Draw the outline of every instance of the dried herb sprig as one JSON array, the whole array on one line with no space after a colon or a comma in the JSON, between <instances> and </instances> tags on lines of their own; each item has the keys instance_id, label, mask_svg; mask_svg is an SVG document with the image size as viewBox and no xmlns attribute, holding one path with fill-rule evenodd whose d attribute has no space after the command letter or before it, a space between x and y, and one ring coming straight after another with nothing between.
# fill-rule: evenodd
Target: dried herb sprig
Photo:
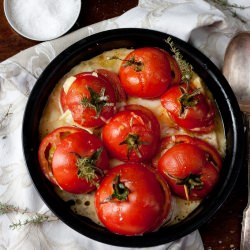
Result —
<instances>
[{"instance_id":1,"label":"dried herb sprig","mask_svg":"<svg viewBox=\"0 0 250 250\"><path fill-rule=\"evenodd\" d=\"M13 105L11 103L6 111L5 111L1 114L0 115L0 129L6 126L6 124L4 124L8 121L6 121L9 116L11 116L13 113L11 111Z\"/></svg>"},{"instance_id":2,"label":"dried herb sprig","mask_svg":"<svg viewBox=\"0 0 250 250\"><path fill-rule=\"evenodd\" d=\"M58 218L54 216L50 216L43 214L39 214L37 213L34 217L26 219L27 220L21 221L20 220L16 223L12 223L9 227L13 230L19 228L28 224L41 224L45 222L57 221L58 219Z\"/></svg>"},{"instance_id":3,"label":"dried herb sprig","mask_svg":"<svg viewBox=\"0 0 250 250\"><path fill-rule=\"evenodd\" d=\"M21 213L25 213L25 210L19 209L21 208L16 207L13 205L12 205L5 203L1 203L0 201L0 215L1 215L14 212Z\"/></svg>"},{"instance_id":4,"label":"dried herb sprig","mask_svg":"<svg viewBox=\"0 0 250 250\"><path fill-rule=\"evenodd\" d=\"M170 37L169 37L165 40L167 44L169 44L171 50L174 55L173 55L177 62L180 68L182 75L182 80L185 82L189 82L193 74L193 66L187 62L187 61L183 59L183 56Z\"/></svg>"},{"instance_id":5,"label":"dried herb sprig","mask_svg":"<svg viewBox=\"0 0 250 250\"><path fill-rule=\"evenodd\" d=\"M240 10L244 10L245 9L250 8L250 6L245 6L234 3L233 4L229 3L228 4L228 0L210 0L207 2L211 2L220 7L224 10L226 10L230 12L234 18L235 18L239 19L242 23L246 23L246 20L242 19L238 14L236 11L236 9Z\"/></svg>"},{"instance_id":6,"label":"dried herb sprig","mask_svg":"<svg viewBox=\"0 0 250 250\"><path fill-rule=\"evenodd\" d=\"M2 215L12 213L16 213L26 215L28 216L28 218L21 221L20 219L17 223L13 223L9 226L11 230L12 229L16 229L19 228L28 224L40 224L46 222L58 221L58 219L56 216L52 215L48 215L47 213L43 213L31 212L26 209L23 209L18 207L11 204L5 203L0 202L0 215Z\"/></svg>"},{"instance_id":7,"label":"dried herb sprig","mask_svg":"<svg viewBox=\"0 0 250 250\"><path fill-rule=\"evenodd\" d=\"M106 95L105 94L105 88L102 88L99 93L94 91L91 87L88 86L87 88L89 92L90 96L90 98L85 97L81 100L81 104L86 108L93 108L96 112L96 117L97 119L100 115L102 111L105 106L114 106L114 103L107 102L109 101L109 97Z\"/></svg>"}]
</instances>

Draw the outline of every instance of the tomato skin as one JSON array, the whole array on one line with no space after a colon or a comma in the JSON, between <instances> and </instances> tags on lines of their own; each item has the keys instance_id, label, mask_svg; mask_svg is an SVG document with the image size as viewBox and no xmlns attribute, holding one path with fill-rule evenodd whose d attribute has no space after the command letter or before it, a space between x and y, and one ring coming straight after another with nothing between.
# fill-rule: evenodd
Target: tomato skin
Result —
<instances>
[{"instance_id":1,"label":"tomato skin","mask_svg":"<svg viewBox=\"0 0 250 250\"><path fill-rule=\"evenodd\" d=\"M129 95L137 97L148 98L155 98L161 96L167 89L171 83L172 78L171 73L170 65L168 59L165 54L161 49L149 47L142 48L136 49L127 55L122 64L120 68L119 74L122 86ZM127 63L131 60L141 63L142 67L141 66L139 70L134 64Z\"/></svg>"},{"instance_id":2,"label":"tomato skin","mask_svg":"<svg viewBox=\"0 0 250 250\"><path fill-rule=\"evenodd\" d=\"M182 179L186 177L188 174L192 173L197 174L204 165L205 165L206 161L206 157L202 150L201 150L197 147L194 145L193 145L185 143L180 144L177 144L165 152L159 161L159 165L158 170L159 168L160 173L164 174L167 169L166 173L172 176L177 176Z\"/></svg>"},{"instance_id":3,"label":"tomato skin","mask_svg":"<svg viewBox=\"0 0 250 250\"><path fill-rule=\"evenodd\" d=\"M113 87L116 99L116 102L126 102L127 98L126 92L125 91L121 85L121 83L118 75L115 73L105 69L98 69L94 71L96 72L103 77L106 77L108 81L109 81L112 86Z\"/></svg>"},{"instance_id":4,"label":"tomato skin","mask_svg":"<svg viewBox=\"0 0 250 250\"><path fill-rule=\"evenodd\" d=\"M156 168L160 157L163 152L177 144L186 143L195 145L205 152L209 157L210 159L214 164L215 168L219 171L221 170L222 166L222 160L221 156L215 147L203 140L196 137L192 137L188 135L180 134L177 135L164 137L161 141L160 150L159 154L155 157L153 163Z\"/></svg>"},{"instance_id":5,"label":"tomato skin","mask_svg":"<svg viewBox=\"0 0 250 250\"><path fill-rule=\"evenodd\" d=\"M196 189L192 194L193 199L202 199L199 197L203 197L205 198L212 190L217 182L218 182L219 176L218 172L214 166L214 165L209 162L208 162L201 172L201 180L204 184L203 188L201 189Z\"/></svg>"},{"instance_id":6,"label":"tomato skin","mask_svg":"<svg viewBox=\"0 0 250 250\"><path fill-rule=\"evenodd\" d=\"M114 233L130 236L135 235L140 235L146 232L156 230L164 221L169 214L171 206L171 194L168 188L168 186L162 187L162 183L158 180L152 169L141 164L128 162L111 169L101 183L95 194L95 205L98 217L108 230ZM121 182L128 188L129 192L126 200L119 200L115 198L111 200L107 200L113 193L113 185L114 179L119 175Z\"/></svg>"},{"instance_id":7,"label":"tomato skin","mask_svg":"<svg viewBox=\"0 0 250 250\"><path fill-rule=\"evenodd\" d=\"M86 176L80 177L78 174L80 170L77 166L77 159L85 157L89 157L95 153L98 149L102 149L101 153L94 165L98 168L104 171L109 169L109 163L108 156L106 152L100 139L86 131L82 129L82 131L70 135L63 139L56 149L53 156L52 163L53 174L59 186L64 190L71 193L86 193L92 191L96 188L96 184L101 180L103 176L98 174L94 177L92 181L88 180Z\"/></svg>"},{"instance_id":8,"label":"tomato skin","mask_svg":"<svg viewBox=\"0 0 250 250\"><path fill-rule=\"evenodd\" d=\"M183 128L194 132L201 133L206 133L211 132L214 128L215 124L214 119L215 114L213 105L210 100L201 93L197 94L193 98L197 103L193 106L185 107L184 115L180 115L183 109L183 106L180 100L183 95L182 89L186 89L188 85L184 85L180 86L174 86L167 90L161 97L161 101L162 105L167 111L171 117L176 123L179 126ZM191 95L195 91L190 87L187 93Z\"/></svg>"},{"instance_id":9,"label":"tomato skin","mask_svg":"<svg viewBox=\"0 0 250 250\"><path fill-rule=\"evenodd\" d=\"M172 194L168 184L160 173L153 168L152 167L151 163L150 165L147 165L148 169L155 174L155 176L161 185L163 190L165 193L165 204L162 208L162 215L160 216L158 222L157 219L153 225L152 223L151 229L150 227L149 231L154 231L161 227L165 222L171 218L171 212L173 208L172 205Z\"/></svg>"},{"instance_id":10,"label":"tomato skin","mask_svg":"<svg viewBox=\"0 0 250 250\"><path fill-rule=\"evenodd\" d=\"M74 127L66 126L55 129L44 137L41 142L39 146L38 153L38 158L40 166L44 174L48 180L57 185L57 182L54 177L52 171L52 160L53 154L58 144L67 136L74 133L82 131L82 129Z\"/></svg>"},{"instance_id":11,"label":"tomato skin","mask_svg":"<svg viewBox=\"0 0 250 250\"><path fill-rule=\"evenodd\" d=\"M116 110L116 100L114 90L107 78L103 76L96 73L90 72L86 72L75 75L76 79L71 85L66 94L62 87L60 99L63 111L66 111L66 109L69 109L75 122L84 127L98 127L103 125L111 116L115 114ZM84 105L82 100L87 100L91 103L91 94L89 89L92 89L98 96L104 89L104 97L107 103L107 104L100 108L100 111L95 110L94 106L88 105ZM99 104L101 101L99 99Z\"/></svg>"},{"instance_id":12,"label":"tomato skin","mask_svg":"<svg viewBox=\"0 0 250 250\"><path fill-rule=\"evenodd\" d=\"M102 136L103 141L105 146L108 150L111 156L120 160L125 161L145 162L151 160L154 155L155 155L159 145L160 139L160 126L158 121L151 111L143 106L137 105L129 105L125 106L124 110L119 112L103 127ZM139 138L136 140L131 143L126 143L126 141L131 135ZM130 152L130 146L132 147Z\"/></svg>"},{"instance_id":13,"label":"tomato skin","mask_svg":"<svg viewBox=\"0 0 250 250\"><path fill-rule=\"evenodd\" d=\"M157 162L157 168L168 183L174 193L184 199L193 200L199 200L205 198L211 191L218 181L220 168L222 164L220 156L216 149L211 146L211 145L200 139L184 135L177 135L177 140L173 137L166 137L162 142L162 148L161 146L162 153ZM190 182L183 182L189 178L191 178ZM192 187L188 186L192 183ZM187 187L189 192L187 193Z\"/></svg>"},{"instance_id":14,"label":"tomato skin","mask_svg":"<svg viewBox=\"0 0 250 250\"><path fill-rule=\"evenodd\" d=\"M164 51L167 57L170 64L171 73L172 79L171 85L176 85L181 83L182 77L181 71L179 66L177 62L173 56L169 53L166 51Z\"/></svg>"},{"instance_id":15,"label":"tomato skin","mask_svg":"<svg viewBox=\"0 0 250 250\"><path fill-rule=\"evenodd\" d=\"M63 111L64 113L68 108L69 110L66 100L66 94L63 88L62 89L60 93L60 102L61 108Z\"/></svg>"}]
</instances>

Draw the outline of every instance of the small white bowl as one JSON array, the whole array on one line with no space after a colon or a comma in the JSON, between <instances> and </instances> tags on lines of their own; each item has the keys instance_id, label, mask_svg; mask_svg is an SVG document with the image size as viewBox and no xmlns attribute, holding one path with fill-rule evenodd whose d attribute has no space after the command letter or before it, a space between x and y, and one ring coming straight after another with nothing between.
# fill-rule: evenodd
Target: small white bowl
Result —
<instances>
[{"instance_id":1,"label":"small white bowl","mask_svg":"<svg viewBox=\"0 0 250 250\"><path fill-rule=\"evenodd\" d=\"M81 0L14 0L4 0L4 9L5 15L9 23L14 30L22 36L32 40L41 41L45 41L54 39L61 36L67 32L75 23L80 13L81 7Z\"/></svg>"}]
</instances>

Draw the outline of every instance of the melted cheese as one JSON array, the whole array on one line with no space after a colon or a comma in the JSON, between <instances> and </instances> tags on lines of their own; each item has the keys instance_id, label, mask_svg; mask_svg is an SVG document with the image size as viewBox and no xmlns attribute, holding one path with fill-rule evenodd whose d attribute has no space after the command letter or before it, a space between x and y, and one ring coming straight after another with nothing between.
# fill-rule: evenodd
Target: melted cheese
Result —
<instances>
[{"instance_id":1,"label":"melted cheese","mask_svg":"<svg viewBox=\"0 0 250 250\"><path fill-rule=\"evenodd\" d=\"M126 56L132 50L124 49L118 49L105 52L102 54L89 60L84 61L77 65L61 79L55 87L49 98L40 121L40 125L39 130L41 139L56 128L67 125L80 126L74 122L71 114L68 110L63 114L60 104L60 92L62 87L66 93L73 82L75 78L74 75L83 72L88 72L102 68L118 73L121 64L121 60L111 60L109 59L115 56L121 59L125 58ZM127 103L128 104L137 104L145 106L152 111L159 121L161 129L161 136L180 134L188 134L192 136L192 134L176 127L161 104L159 100L148 100L139 98L129 97ZM101 225L96 213L94 203L94 192L87 194L72 194L64 191L56 187L55 189L57 193L64 201L72 203L71 207L74 212L80 215L88 217L97 224ZM177 223L181 220L185 219L200 203L200 201L187 201L177 197L173 196L171 218L167 221L167 225ZM225 154L225 137L222 123L218 111L216 117L216 129L212 133L201 135L195 135L199 137L213 145L218 149L222 156ZM196 74L192 80L194 85L211 96L212 96L205 87L200 78ZM114 167L122 162L115 159L110 159L110 166ZM93 132L92 128L86 130ZM119 105L125 105L124 103Z\"/></svg>"},{"instance_id":2,"label":"melted cheese","mask_svg":"<svg viewBox=\"0 0 250 250\"><path fill-rule=\"evenodd\" d=\"M64 92L67 94L69 89L74 81L75 81L76 77L72 76L68 77L70 78L67 78L63 85Z\"/></svg>"}]
</instances>

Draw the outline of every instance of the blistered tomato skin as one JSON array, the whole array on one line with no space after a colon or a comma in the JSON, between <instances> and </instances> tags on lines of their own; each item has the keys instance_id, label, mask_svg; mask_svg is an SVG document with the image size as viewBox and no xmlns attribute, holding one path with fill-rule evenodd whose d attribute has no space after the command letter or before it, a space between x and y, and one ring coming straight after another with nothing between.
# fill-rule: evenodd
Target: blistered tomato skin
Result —
<instances>
[{"instance_id":1,"label":"blistered tomato skin","mask_svg":"<svg viewBox=\"0 0 250 250\"><path fill-rule=\"evenodd\" d=\"M171 86L176 85L181 83L182 79L182 74L179 66L177 62L173 56L169 53L166 51L164 51L165 54L168 59L169 63L170 63L171 75L172 77Z\"/></svg>"},{"instance_id":2,"label":"blistered tomato skin","mask_svg":"<svg viewBox=\"0 0 250 250\"><path fill-rule=\"evenodd\" d=\"M56 149L54 153L52 161L52 165L53 175L57 182L60 187L64 190L71 193L87 193L94 190L109 168L109 161L108 156L104 147L100 139L86 131L83 131L72 134L63 139Z\"/></svg>"},{"instance_id":3,"label":"blistered tomato skin","mask_svg":"<svg viewBox=\"0 0 250 250\"><path fill-rule=\"evenodd\" d=\"M127 101L127 96L125 91L121 85L121 83L118 75L115 73L109 70L102 69L98 69L94 72L96 72L103 77L106 77L108 81L109 81L112 86L113 87L116 99L116 102L119 103L119 102L122 103Z\"/></svg>"},{"instance_id":4,"label":"blistered tomato skin","mask_svg":"<svg viewBox=\"0 0 250 250\"><path fill-rule=\"evenodd\" d=\"M195 132L202 133L206 133L210 132L214 129L215 125L214 116L215 118L214 107L210 99L203 94L198 91L200 90L190 88L188 85L184 84L180 86L178 85L172 87L165 92L161 97L161 101L162 105L166 110L177 125L185 129Z\"/></svg>"},{"instance_id":5,"label":"blistered tomato skin","mask_svg":"<svg viewBox=\"0 0 250 250\"><path fill-rule=\"evenodd\" d=\"M68 108L69 109L75 122L84 127L99 127L103 125L107 120L115 114L116 110L116 99L114 90L112 86L105 76L99 75L95 72L85 72L75 76L75 81L71 85L66 94L63 88L62 89L60 101L61 101L62 108L65 112Z\"/></svg>"},{"instance_id":6,"label":"blistered tomato skin","mask_svg":"<svg viewBox=\"0 0 250 250\"><path fill-rule=\"evenodd\" d=\"M160 138L160 127L159 123L153 114L150 110L142 106L138 105L129 105L125 107L123 111L118 112L103 128L102 134L102 138L105 146L108 150L111 156L118 159L123 161L127 161L146 162L151 160L156 153L159 146Z\"/></svg>"},{"instance_id":7,"label":"blistered tomato skin","mask_svg":"<svg viewBox=\"0 0 250 250\"><path fill-rule=\"evenodd\" d=\"M170 85L172 81L171 71L170 64L166 55L161 49L149 47L136 49L129 54L124 60L120 68L119 74L121 83L127 94L132 96L151 99L156 98L162 95L167 89Z\"/></svg>"},{"instance_id":8,"label":"blistered tomato skin","mask_svg":"<svg viewBox=\"0 0 250 250\"><path fill-rule=\"evenodd\" d=\"M172 146L173 140L171 143L171 136L163 140L162 153L158 160L157 165L158 170L169 184L173 192L178 196L184 199L191 200L200 200L206 197L211 191L217 183L221 166L221 159L216 149L207 143L199 139L180 135ZM163 147L167 147L166 151Z\"/></svg>"},{"instance_id":9,"label":"blistered tomato skin","mask_svg":"<svg viewBox=\"0 0 250 250\"><path fill-rule=\"evenodd\" d=\"M222 158L217 149L213 146L207 142L199 138L194 137L184 134L180 134L172 136L167 136L163 138L162 138L159 151L159 155L156 157L154 166L156 167L158 163L159 157L160 154L170 148L177 144L186 143L190 144L195 145L205 152L207 156L209 156L210 161L214 162L214 167L219 171L221 170L222 166Z\"/></svg>"},{"instance_id":10,"label":"blistered tomato skin","mask_svg":"<svg viewBox=\"0 0 250 250\"><path fill-rule=\"evenodd\" d=\"M97 214L100 220L105 226L109 230L114 233L131 236L134 235L140 235L146 232L153 231L159 228L168 216L171 206L171 194L166 184L163 188L162 184L150 168L138 163L125 163L110 170L101 183L95 194L95 203ZM115 185L120 185L117 191ZM114 190L116 191L114 195Z\"/></svg>"}]
</instances>

